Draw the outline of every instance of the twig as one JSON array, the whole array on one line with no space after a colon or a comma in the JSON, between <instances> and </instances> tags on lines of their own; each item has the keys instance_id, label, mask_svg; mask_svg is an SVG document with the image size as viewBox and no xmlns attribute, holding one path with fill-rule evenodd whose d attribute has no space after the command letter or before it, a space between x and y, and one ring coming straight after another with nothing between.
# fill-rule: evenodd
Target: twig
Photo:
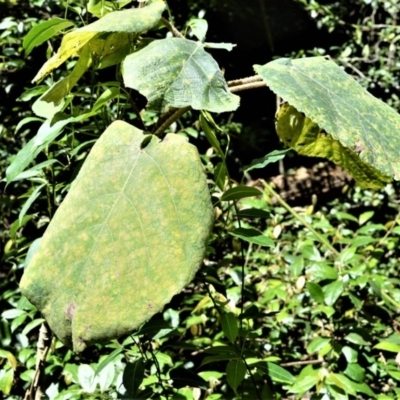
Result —
<instances>
[{"instance_id":1,"label":"twig","mask_svg":"<svg viewBox=\"0 0 400 400\"><path fill-rule=\"evenodd\" d=\"M177 109L172 115L163 122L161 126L157 128L157 130L153 133L157 136L160 136L170 125L178 119L184 114L192 108L190 107L185 107L183 108Z\"/></svg>"},{"instance_id":2,"label":"twig","mask_svg":"<svg viewBox=\"0 0 400 400\"><path fill-rule=\"evenodd\" d=\"M314 364L320 364L324 362L325 361L321 358L322 359L312 360L296 361L284 363L279 364L280 366L285 367L298 366Z\"/></svg>"},{"instance_id":3,"label":"twig","mask_svg":"<svg viewBox=\"0 0 400 400\"><path fill-rule=\"evenodd\" d=\"M162 17L161 18L161 22L171 31L174 36L180 38L184 38L184 36L169 22L166 18Z\"/></svg>"},{"instance_id":4,"label":"twig","mask_svg":"<svg viewBox=\"0 0 400 400\"><path fill-rule=\"evenodd\" d=\"M39 332L39 336L37 346L36 365L35 370L35 374L31 384L25 395L24 400L39 400L45 398L44 392L41 386L41 381L43 381L46 357L50 347L52 336L51 331L46 322L41 325Z\"/></svg>"},{"instance_id":5,"label":"twig","mask_svg":"<svg viewBox=\"0 0 400 400\"><path fill-rule=\"evenodd\" d=\"M256 82L240 85L230 87L229 89L232 93L241 91L251 89L262 87L266 87L268 85L263 81L259 82Z\"/></svg>"},{"instance_id":6,"label":"twig","mask_svg":"<svg viewBox=\"0 0 400 400\"><path fill-rule=\"evenodd\" d=\"M251 83L255 82L262 81L262 79L260 76L256 75L254 76L249 77L233 80L227 82L227 83L229 87L236 86L244 84Z\"/></svg>"}]
</instances>

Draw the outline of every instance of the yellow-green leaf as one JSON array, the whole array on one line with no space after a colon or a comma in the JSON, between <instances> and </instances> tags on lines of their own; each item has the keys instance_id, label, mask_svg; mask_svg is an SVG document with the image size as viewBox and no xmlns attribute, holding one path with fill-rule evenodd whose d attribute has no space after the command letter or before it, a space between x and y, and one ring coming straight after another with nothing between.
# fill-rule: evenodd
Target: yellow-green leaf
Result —
<instances>
[{"instance_id":1,"label":"yellow-green leaf","mask_svg":"<svg viewBox=\"0 0 400 400\"><path fill-rule=\"evenodd\" d=\"M111 339L131 332L157 312L192 279L203 260L206 243L213 221L213 211L206 179L197 149L180 136L169 134L161 141L153 136L146 141L147 135L123 121L115 121L103 134L94 146L71 187L70 191L57 211L24 273L20 286L22 292L40 310L59 339L68 344L72 343L75 351L81 351L89 344Z\"/></svg>"},{"instance_id":2,"label":"yellow-green leaf","mask_svg":"<svg viewBox=\"0 0 400 400\"><path fill-rule=\"evenodd\" d=\"M352 175L359 186L363 188L377 189L386 185L391 179L369 164L363 161L356 152L347 147L343 146L339 140L335 140L332 135L328 134L322 130L309 118L292 106L285 102L280 108L277 114L276 130L281 140L287 145L302 155L325 158L341 166Z\"/></svg>"}]
</instances>

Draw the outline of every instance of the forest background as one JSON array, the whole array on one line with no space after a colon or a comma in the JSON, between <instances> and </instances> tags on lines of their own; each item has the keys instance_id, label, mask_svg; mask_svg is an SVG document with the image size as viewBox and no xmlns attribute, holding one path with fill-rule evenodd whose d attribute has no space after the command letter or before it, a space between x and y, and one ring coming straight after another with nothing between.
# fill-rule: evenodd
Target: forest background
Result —
<instances>
[{"instance_id":1,"label":"forest background","mask_svg":"<svg viewBox=\"0 0 400 400\"><path fill-rule=\"evenodd\" d=\"M149 399L347 399L358 398L397 399L400 395L400 339L399 328L400 292L398 243L400 234L399 185L393 182L380 191L360 190L341 169L322 161L301 157L292 152L279 162L243 173L245 166L273 151L284 148L275 133L276 96L266 88L240 93L242 105L237 112L218 115L215 120L230 140L220 139L225 149L229 144L228 163L231 179L251 185L262 185L262 179L274 183L282 201L267 191L262 197L241 200L239 207L257 209L268 217L252 220L254 224L275 242L273 248L241 243L226 233L226 225L217 222L213 231L205 264L191 284L137 333L113 342L91 347L77 355L54 339L46 361L41 384L49 399ZM400 69L398 42L400 35L398 17L400 2L396 0L348 0L338 1L290 0L227 0L189 1L168 0L174 24L182 33L194 17L208 20L207 41L237 44L233 51L211 50L228 80L253 75L252 64L263 64L275 58L328 55L374 95L400 111L399 87ZM38 333L42 318L35 308L20 294L18 287L31 243L43 234L52 212L45 192L35 192L38 183L28 179L21 179L7 186L0 181L0 213L2 224L0 232L0 394L7 399L23 399L35 376ZM0 1L0 177L4 178L6 169L19 150L36 134L39 124L30 107L39 93L31 81L47 58L59 46L60 36L35 49L26 57L22 40L34 25L54 17L67 18L80 26L88 16L83 1ZM210 181L216 160L195 115L189 113L173 128L199 147ZM76 89L113 80L115 73L107 70L87 72ZM74 171L61 168L51 184L60 190L55 206L61 202L64 188L74 179ZM334 244L340 256L334 261L325 245L307 228L310 224ZM52 151L62 166L68 151L68 141L60 141ZM250 333L239 341L226 324L241 328L244 320ZM76 127L84 135L99 122L94 119ZM113 110L113 102L104 105L103 122L106 126ZM74 65L68 65L54 73L54 82L64 76ZM235 319L221 317L220 307L227 307ZM145 106L145 99L138 95L134 99L141 111ZM75 155L77 166L87 154L86 149ZM143 120L151 122L155 115L143 110ZM46 160L46 155L38 155L38 163ZM238 315L243 302L245 314ZM154 33L165 36L166 30ZM263 103L258 91L263 91Z\"/></svg>"}]
</instances>

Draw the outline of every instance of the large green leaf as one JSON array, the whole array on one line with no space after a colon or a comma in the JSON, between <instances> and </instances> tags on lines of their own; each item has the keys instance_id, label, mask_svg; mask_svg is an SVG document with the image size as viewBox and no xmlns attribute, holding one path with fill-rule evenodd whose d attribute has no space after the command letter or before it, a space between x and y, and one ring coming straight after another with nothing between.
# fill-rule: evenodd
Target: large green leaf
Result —
<instances>
[{"instance_id":1,"label":"large green leaf","mask_svg":"<svg viewBox=\"0 0 400 400\"><path fill-rule=\"evenodd\" d=\"M276 130L279 136L282 141L302 155L326 158L335 163L341 166L352 175L359 186L363 188L377 189L385 186L391 179L367 163L361 160L357 153L349 148L343 146L340 142L321 130L317 124L303 114L287 103L285 103L280 108L277 114Z\"/></svg>"},{"instance_id":2,"label":"large green leaf","mask_svg":"<svg viewBox=\"0 0 400 400\"><path fill-rule=\"evenodd\" d=\"M123 75L125 85L137 90L146 97L151 108L164 111L171 107L181 108L189 106L197 110L207 110L213 112L223 112L236 110L239 105L239 97L230 92L216 61L205 51L202 43L180 38L168 38L154 41L143 49L128 56L123 63Z\"/></svg>"},{"instance_id":3,"label":"large green leaf","mask_svg":"<svg viewBox=\"0 0 400 400\"><path fill-rule=\"evenodd\" d=\"M272 90L297 109L302 112L320 127L343 145L358 154L364 162L373 166L384 174L400 180L400 150L397 144L397 139L400 128L400 117L395 110L371 95L351 77L332 61L322 57L311 57L293 60L286 58L275 60L263 66L256 65L255 69Z\"/></svg>"},{"instance_id":4,"label":"large green leaf","mask_svg":"<svg viewBox=\"0 0 400 400\"><path fill-rule=\"evenodd\" d=\"M72 343L75 351L81 351L89 344L117 337L131 332L157 312L192 279L204 256L206 242L213 220L213 211L205 175L196 148L177 135L167 135L162 142L154 136L150 138L137 129L121 121L116 121L108 128L96 143L66 197L54 216L22 278L21 290L42 312L55 334L65 343Z\"/></svg>"},{"instance_id":5,"label":"large green leaf","mask_svg":"<svg viewBox=\"0 0 400 400\"><path fill-rule=\"evenodd\" d=\"M119 63L126 54L131 42L135 36L147 31L152 28L160 21L161 15L166 6L164 0L157 0L150 3L147 7L122 10L109 13L97 21L67 34L64 37L58 52L45 63L33 80L35 82L41 80L68 59L68 58L78 56L83 48L89 44L93 55L96 56L98 64L104 62L103 58L114 54ZM109 61L106 65L111 65Z\"/></svg>"}]
</instances>

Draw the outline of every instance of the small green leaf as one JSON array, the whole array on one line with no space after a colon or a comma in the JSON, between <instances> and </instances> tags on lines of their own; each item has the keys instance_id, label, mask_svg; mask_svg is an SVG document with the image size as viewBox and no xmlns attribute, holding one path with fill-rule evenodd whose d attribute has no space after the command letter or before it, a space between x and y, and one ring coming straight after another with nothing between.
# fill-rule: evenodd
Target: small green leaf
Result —
<instances>
[{"instance_id":1,"label":"small green leaf","mask_svg":"<svg viewBox=\"0 0 400 400\"><path fill-rule=\"evenodd\" d=\"M95 373L91 366L87 364L80 364L78 370L78 377L79 383L84 391L84 392L88 393L92 393L96 390L96 386Z\"/></svg>"},{"instance_id":2,"label":"small green leaf","mask_svg":"<svg viewBox=\"0 0 400 400\"><path fill-rule=\"evenodd\" d=\"M362 225L373 217L375 213L374 211L369 211L362 213L359 217L359 223L360 227Z\"/></svg>"},{"instance_id":3,"label":"small green leaf","mask_svg":"<svg viewBox=\"0 0 400 400\"><path fill-rule=\"evenodd\" d=\"M139 358L132 363L128 363L125 368L123 374L122 382L125 388L128 393L132 398L136 398L138 394L138 390L143 381L144 377L145 367L143 358Z\"/></svg>"},{"instance_id":4,"label":"small green leaf","mask_svg":"<svg viewBox=\"0 0 400 400\"><path fill-rule=\"evenodd\" d=\"M41 190L45 187L45 183L35 188L30 195L22 207L20 211L18 219L20 226L21 226L24 216L31 206L40 195L41 194Z\"/></svg>"},{"instance_id":5,"label":"small green leaf","mask_svg":"<svg viewBox=\"0 0 400 400\"><path fill-rule=\"evenodd\" d=\"M344 372L344 374L348 376L349 378L353 380L361 383L364 381L365 373L365 369L360 366L359 364L353 363L349 363L346 368Z\"/></svg>"},{"instance_id":6,"label":"small green leaf","mask_svg":"<svg viewBox=\"0 0 400 400\"><path fill-rule=\"evenodd\" d=\"M342 293L344 288L344 284L343 281L337 280L323 287L324 296L326 305L331 306L335 303Z\"/></svg>"},{"instance_id":7,"label":"small green leaf","mask_svg":"<svg viewBox=\"0 0 400 400\"><path fill-rule=\"evenodd\" d=\"M352 343L360 345L369 345L369 343L364 340L362 336L354 332L352 332L344 337L344 339Z\"/></svg>"},{"instance_id":8,"label":"small green leaf","mask_svg":"<svg viewBox=\"0 0 400 400\"><path fill-rule=\"evenodd\" d=\"M227 170L226 165L224 161L220 161L216 166L214 172L214 180L216 184L220 190L224 190L225 185L225 181L227 174Z\"/></svg>"},{"instance_id":9,"label":"small green leaf","mask_svg":"<svg viewBox=\"0 0 400 400\"><path fill-rule=\"evenodd\" d=\"M386 341L383 341L373 346L373 348L381 350L383 350L396 353L400 353L400 344L398 344Z\"/></svg>"},{"instance_id":10,"label":"small green leaf","mask_svg":"<svg viewBox=\"0 0 400 400\"><path fill-rule=\"evenodd\" d=\"M333 384L337 386L348 394L353 395L351 396L356 396L356 391L357 391L356 387L352 381L343 375L342 374L334 373L330 373L326 378L326 382L329 383Z\"/></svg>"},{"instance_id":11,"label":"small green leaf","mask_svg":"<svg viewBox=\"0 0 400 400\"><path fill-rule=\"evenodd\" d=\"M220 157L224 160L225 156L220 146L219 140L217 138L213 130L210 126L205 115L204 111L202 111L199 119L200 125L204 132L208 141L211 145L217 152Z\"/></svg>"},{"instance_id":12,"label":"small green leaf","mask_svg":"<svg viewBox=\"0 0 400 400\"><path fill-rule=\"evenodd\" d=\"M278 161L283 159L288 151L290 151L290 149L285 149L283 150L275 150L272 152L261 158L253 160L249 166L244 167L244 171L247 172L253 169L256 169L263 168L269 164L274 163Z\"/></svg>"},{"instance_id":13,"label":"small green leaf","mask_svg":"<svg viewBox=\"0 0 400 400\"><path fill-rule=\"evenodd\" d=\"M354 363L358 361L358 352L352 348L348 346L343 346L342 351L342 352L346 359L348 363Z\"/></svg>"},{"instance_id":14,"label":"small green leaf","mask_svg":"<svg viewBox=\"0 0 400 400\"><path fill-rule=\"evenodd\" d=\"M197 18L193 18L188 22L188 26L190 27L193 34L199 41L204 42L208 28L208 22L204 19Z\"/></svg>"},{"instance_id":15,"label":"small green leaf","mask_svg":"<svg viewBox=\"0 0 400 400\"><path fill-rule=\"evenodd\" d=\"M272 247L275 245L274 244L273 240L266 236L261 232L255 229L249 228L238 228L228 233L231 235L239 238L250 243L256 244L262 246Z\"/></svg>"},{"instance_id":16,"label":"small green leaf","mask_svg":"<svg viewBox=\"0 0 400 400\"><path fill-rule=\"evenodd\" d=\"M261 218L265 219L270 217L271 215L270 213L264 210L255 208L247 208L249 209L245 209L239 210L238 215L238 217L249 218Z\"/></svg>"},{"instance_id":17,"label":"small green leaf","mask_svg":"<svg viewBox=\"0 0 400 400\"><path fill-rule=\"evenodd\" d=\"M307 353L310 354L316 353L332 341L331 340L330 338L325 338L319 337L315 339L307 346Z\"/></svg>"},{"instance_id":18,"label":"small green leaf","mask_svg":"<svg viewBox=\"0 0 400 400\"><path fill-rule=\"evenodd\" d=\"M264 373L268 374L269 377L275 382L283 383L288 384L292 384L296 382L295 378L290 372L278 365L274 363L270 362L259 362L254 365Z\"/></svg>"},{"instance_id":19,"label":"small green leaf","mask_svg":"<svg viewBox=\"0 0 400 400\"><path fill-rule=\"evenodd\" d=\"M233 359L231 358L235 356L235 354L230 354L224 353L219 355L209 356L205 357L202 361L201 366L203 366L210 363L222 361L227 361Z\"/></svg>"},{"instance_id":20,"label":"small green leaf","mask_svg":"<svg viewBox=\"0 0 400 400\"><path fill-rule=\"evenodd\" d=\"M43 318L39 318L31 321L25 326L22 332L23 335L28 335L29 332L33 329L42 324L45 320Z\"/></svg>"},{"instance_id":21,"label":"small green leaf","mask_svg":"<svg viewBox=\"0 0 400 400\"><path fill-rule=\"evenodd\" d=\"M229 312L223 312L221 316L221 323L222 329L225 335L231 343L235 343L238 333L238 325L236 316L233 313Z\"/></svg>"},{"instance_id":22,"label":"small green leaf","mask_svg":"<svg viewBox=\"0 0 400 400\"><path fill-rule=\"evenodd\" d=\"M228 364L226 369L227 381L230 387L236 392L237 389L240 384L243 380L245 376L246 372L246 367L243 361L241 360L231 360Z\"/></svg>"},{"instance_id":23,"label":"small green leaf","mask_svg":"<svg viewBox=\"0 0 400 400\"><path fill-rule=\"evenodd\" d=\"M306 285L306 287L312 298L319 303L322 304L324 303L324 294L320 286L316 283L312 282L308 282Z\"/></svg>"},{"instance_id":24,"label":"small green leaf","mask_svg":"<svg viewBox=\"0 0 400 400\"><path fill-rule=\"evenodd\" d=\"M95 111L99 109L103 106L105 105L113 99L119 96L120 94L120 88L118 87L108 87L98 98L93 106L92 110Z\"/></svg>"},{"instance_id":25,"label":"small green leaf","mask_svg":"<svg viewBox=\"0 0 400 400\"><path fill-rule=\"evenodd\" d=\"M102 370L104 368L114 360L124 349L122 346L119 346L99 363L95 371L95 375L98 375Z\"/></svg>"},{"instance_id":26,"label":"small green leaf","mask_svg":"<svg viewBox=\"0 0 400 400\"><path fill-rule=\"evenodd\" d=\"M1 392L5 395L11 394L10 393L13 385L14 377L14 371L15 370L11 369L6 370L2 369L1 371L0 369L0 392Z\"/></svg>"},{"instance_id":27,"label":"small green leaf","mask_svg":"<svg viewBox=\"0 0 400 400\"><path fill-rule=\"evenodd\" d=\"M32 27L32 28L25 37L23 41L23 47L25 50L25 56L28 56L34 48L40 45L54 36L59 32L65 29L74 25L74 22L56 17L49 20L40 23Z\"/></svg>"},{"instance_id":28,"label":"small green leaf","mask_svg":"<svg viewBox=\"0 0 400 400\"><path fill-rule=\"evenodd\" d=\"M241 199L241 198L257 196L262 195L262 193L259 189L252 187L241 185L240 185L233 188L229 189L222 195L221 200L222 201L229 201Z\"/></svg>"}]
</instances>

